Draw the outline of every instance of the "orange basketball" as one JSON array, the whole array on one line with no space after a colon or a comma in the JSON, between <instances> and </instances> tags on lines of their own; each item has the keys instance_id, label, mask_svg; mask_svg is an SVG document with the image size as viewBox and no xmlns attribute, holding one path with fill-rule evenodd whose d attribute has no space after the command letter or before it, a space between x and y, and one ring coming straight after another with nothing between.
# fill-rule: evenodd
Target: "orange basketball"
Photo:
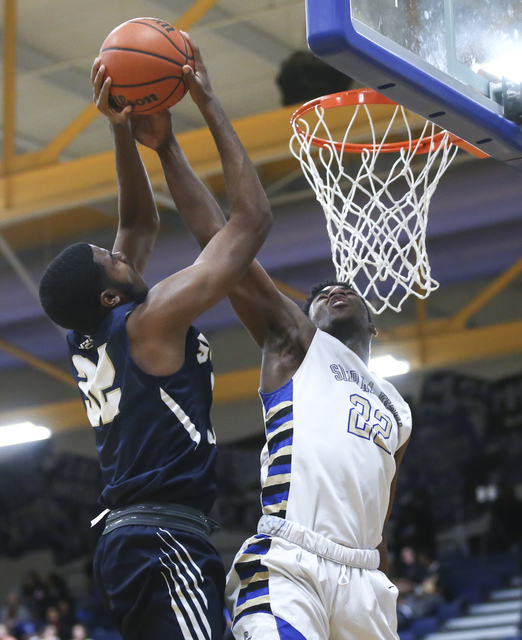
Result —
<instances>
[{"instance_id":1,"label":"orange basketball","mask_svg":"<svg viewBox=\"0 0 522 640\"><path fill-rule=\"evenodd\" d=\"M99 57L106 70L106 75L112 78L110 94L116 105L122 108L131 103L134 114L150 114L173 106L183 98L189 88L182 72L182 67L187 64L194 68L194 61L192 49L183 35L169 23L155 18L136 18L121 24L108 35L101 47Z\"/></svg>"}]
</instances>

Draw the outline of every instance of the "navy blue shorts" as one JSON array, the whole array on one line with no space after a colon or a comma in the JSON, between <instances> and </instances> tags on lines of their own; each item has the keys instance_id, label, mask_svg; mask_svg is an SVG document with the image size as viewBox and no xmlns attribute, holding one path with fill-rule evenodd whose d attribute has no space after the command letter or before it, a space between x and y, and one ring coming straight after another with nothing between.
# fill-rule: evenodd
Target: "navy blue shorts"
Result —
<instances>
[{"instance_id":1,"label":"navy blue shorts","mask_svg":"<svg viewBox=\"0 0 522 640\"><path fill-rule=\"evenodd\" d=\"M100 538L94 558L94 578L102 599L114 616L124 640L222 640L225 629L224 595L225 572L221 558L209 540L204 536L162 527L143 525L130 525L117 528Z\"/></svg>"}]
</instances>

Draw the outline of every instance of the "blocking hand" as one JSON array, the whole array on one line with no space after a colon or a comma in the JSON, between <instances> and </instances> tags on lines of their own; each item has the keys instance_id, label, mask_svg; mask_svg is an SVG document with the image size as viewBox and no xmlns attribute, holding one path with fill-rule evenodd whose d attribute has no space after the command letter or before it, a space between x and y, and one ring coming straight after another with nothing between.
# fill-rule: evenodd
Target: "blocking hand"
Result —
<instances>
[{"instance_id":1,"label":"blocking hand","mask_svg":"<svg viewBox=\"0 0 522 640\"><path fill-rule=\"evenodd\" d=\"M203 62L199 48L186 32L182 32L184 36L188 41L192 48L194 56L195 66L194 71L190 66L185 65L182 70L185 78L188 82L190 95L192 99L196 104L200 108L207 102L214 97L214 94L206 68Z\"/></svg>"},{"instance_id":2,"label":"blocking hand","mask_svg":"<svg viewBox=\"0 0 522 640\"><path fill-rule=\"evenodd\" d=\"M173 137L171 113L166 109L156 113L147 115L131 115L130 120L133 133L136 140L143 145L156 150L165 142Z\"/></svg>"}]
</instances>

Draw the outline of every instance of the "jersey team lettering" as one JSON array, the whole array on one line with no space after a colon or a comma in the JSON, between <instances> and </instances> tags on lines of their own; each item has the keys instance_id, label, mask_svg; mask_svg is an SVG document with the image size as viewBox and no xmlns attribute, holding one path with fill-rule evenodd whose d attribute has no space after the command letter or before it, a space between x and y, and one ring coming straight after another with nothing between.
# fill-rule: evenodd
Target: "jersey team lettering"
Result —
<instances>
[{"instance_id":1,"label":"jersey team lettering","mask_svg":"<svg viewBox=\"0 0 522 640\"><path fill-rule=\"evenodd\" d=\"M380 410L372 406L368 399L357 394L351 394L350 399L353 405L349 412L347 431L352 434L368 440L372 438L376 445L390 455L393 455L386 443L390 436L392 429L392 421ZM373 424L369 424L372 420Z\"/></svg>"},{"instance_id":2,"label":"jersey team lettering","mask_svg":"<svg viewBox=\"0 0 522 640\"><path fill-rule=\"evenodd\" d=\"M403 424L399 414L395 407L387 395L381 391L378 395L373 392L374 382L367 382L363 376L354 370L346 370L341 364L333 364L329 366L334 375L334 379L338 381L348 382L352 382L358 385L362 391L375 394L389 412L390 411L395 419L399 428L403 427Z\"/></svg>"}]
</instances>

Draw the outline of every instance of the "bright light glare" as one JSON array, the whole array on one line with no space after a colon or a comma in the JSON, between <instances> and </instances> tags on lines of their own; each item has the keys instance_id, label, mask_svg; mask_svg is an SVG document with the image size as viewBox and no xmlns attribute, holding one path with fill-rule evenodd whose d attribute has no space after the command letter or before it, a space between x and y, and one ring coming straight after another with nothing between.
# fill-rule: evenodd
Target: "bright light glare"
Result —
<instances>
[{"instance_id":1,"label":"bright light glare","mask_svg":"<svg viewBox=\"0 0 522 640\"><path fill-rule=\"evenodd\" d=\"M517 83L522 83L522 66L520 62L522 58L522 47L513 47L508 51L506 51L503 55L488 62L484 62L480 64L475 63L472 67L473 71L477 72L481 69L501 80L503 76L512 82Z\"/></svg>"},{"instance_id":2,"label":"bright light glare","mask_svg":"<svg viewBox=\"0 0 522 640\"><path fill-rule=\"evenodd\" d=\"M395 359L392 355L384 356L370 359L369 370L384 378L405 374L411 369L408 361Z\"/></svg>"},{"instance_id":3,"label":"bright light glare","mask_svg":"<svg viewBox=\"0 0 522 640\"><path fill-rule=\"evenodd\" d=\"M49 428L38 426L28 422L18 424L0 427L0 447L8 446L35 441L49 439L52 434Z\"/></svg>"}]
</instances>

